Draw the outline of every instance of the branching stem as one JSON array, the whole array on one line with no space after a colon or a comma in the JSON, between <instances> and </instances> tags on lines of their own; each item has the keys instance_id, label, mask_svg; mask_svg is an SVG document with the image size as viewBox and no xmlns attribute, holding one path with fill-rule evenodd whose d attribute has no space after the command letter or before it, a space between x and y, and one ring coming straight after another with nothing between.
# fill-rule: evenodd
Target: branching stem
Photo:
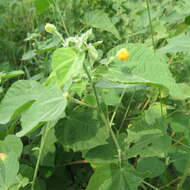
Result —
<instances>
[{"instance_id":1,"label":"branching stem","mask_svg":"<svg viewBox=\"0 0 190 190\"><path fill-rule=\"evenodd\" d=\"M92 88L93 92L94 93L97 105L97 108L101 118L108 130L110 134L117 149L118 155L119 166L121 166L121 148L119 143L112 129L110 124L105 115L103 111L99 100L97 91L95 85L89 72L87 67L84 62L84 64L83 65L85 73L86 73Z\"/></svg>"}]
</instances>

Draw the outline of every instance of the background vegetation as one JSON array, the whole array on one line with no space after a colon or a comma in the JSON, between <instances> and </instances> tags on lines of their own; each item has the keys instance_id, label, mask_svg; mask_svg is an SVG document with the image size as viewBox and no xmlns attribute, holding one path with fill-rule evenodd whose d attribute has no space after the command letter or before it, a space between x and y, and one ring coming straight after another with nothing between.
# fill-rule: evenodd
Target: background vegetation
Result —
<instances>
[{"instance_id":1,"label":"background vegetation","mask_svg":"<svg viewBox=\"0 0 190 190\"><path fill-rule=\"evenodd\" d=\"M38 0L0 0L0 146L0 190L114 190L190 190L190 104L189 100L190 96L190 0ZM128 60L124 61L119 60L116 55L121 48L127 49L130 54ZM52 23L55 27L53 32L48 32L46 23Z\"/></svg>"}]
</instances>

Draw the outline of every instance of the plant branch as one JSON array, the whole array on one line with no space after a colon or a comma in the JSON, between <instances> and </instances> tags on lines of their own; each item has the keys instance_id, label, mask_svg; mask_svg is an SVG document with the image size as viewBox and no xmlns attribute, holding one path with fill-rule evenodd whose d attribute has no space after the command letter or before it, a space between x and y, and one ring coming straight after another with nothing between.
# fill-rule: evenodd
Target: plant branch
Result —
<instances>
[{"instance_id":1,"label":"plant branch","mask_svg":"<svg viewBox=\"0 0 190 190\"><path fill-rule=\"evenodd\" d=\"M148 186L150 187L154 190L159 190L159 189L147 182L143 180L143 183Z\"/></svg>"},{"instance_id":2,"label":"plant branch","mask_svg":"<svg viewBox=\"0 0 190 190\"><path fill-rule=\"evenodd\" d=\"M35 183L37 176L40 164L41 158L43 151L47 136L48 133L50 128L52 127L52 122L48 122L42 134L40 146L39 152L36 164L34 173L33 177L32 182L31 190L34 190Z\"/></svg>"},{"instance_id":3,"label":"plant branch","mask_svg":"<svg viewBox=\"0 0 190 190\"><path fill-rule=\"evenodd\" d=\"M149 23L151 31L151 33L152 42L153 48L155 53L155 47L156 49L155 45L155 42L153 34L153 27L151 17L150 9L150 5L149 0L146 0L146 4L148 13Z\"/></svg>"},{"instance_id":4,"label":"plant branch","mask_svg":"<svg viewBox=\"0 0 190 190\"><path fill-rule=\"evenodd\" d=\"M89 72L87 67L84 62L83 65L83 66L85 73L86 73L92 88L93 92L94 93L97 105L97 108L101 118L108 130L109 131L112 138L117 149L118 155L118 159L120 167L121 165L121 148L119 143L114 133L108 120L107 120L105 115L103 111L99 100L97 91L95 85Z\"/></svg>"},{"instance_id":5,"label":"plant branch","mask_svg":"<svg viewBox=\"0 0 190 190\"><path fill-rule=\"evenodd\" d=\"M126 110L123 118L119 127L118 132L120 132L120 130L121 130L125 120L129 112L129 110L131 106L131 104L135 94L135 92L134 92L130 99L129 103Z\"/></svg>"}]
</instances>

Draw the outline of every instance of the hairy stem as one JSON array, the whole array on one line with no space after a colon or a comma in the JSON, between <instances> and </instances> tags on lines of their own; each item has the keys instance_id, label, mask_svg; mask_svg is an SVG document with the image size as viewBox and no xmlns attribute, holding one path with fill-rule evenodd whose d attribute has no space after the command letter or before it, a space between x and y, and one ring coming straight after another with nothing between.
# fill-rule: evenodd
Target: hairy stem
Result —
<instances>
[{"instance_id":1,"label":"hairy stem","mask_svg":"<svg viewBox=\"0 0 190 190\"><path fill-rule=\"evenodd\" d=\"M150 5L149 0L146 0L146 4L148 13L149 23L151 31L151 32L152 43L153 47L155 53L155 42L153 34L153 27L151 17L150 9Z\"/></svg>"},{"instance_id":2,"label":"hairy stem","mask_svg":"<svg viewBox=\"0 0 190 190\"><path fill-rule=\"evenodd\" d=\"M97 91L94 83L85 63L83 65L85 73L86 73L92 88L93 92L94 93L97 105L97 108L101 118L108 130L110 134L117 149L118 155L118 159L120 167L121 165L121 148L119 143L112 129L110 124L105 115L103 111L99 100Z\"/></svg>"},{"instance_id":3,"label":"hairy stem","mask_svg":"<svg viewBox=\"0 0 190 190\"><path fill-rule=\"evenodd\" d=\"M48 122L42 134L41 141L40 145L39 152L36 164L34 173L33 177L32 182L31 190L34 190L35 183L37 176L40 164L41 158L43 151L47 136L48 132L52 125L52 123L50 122Z\"/></svg>"}]
</instances>

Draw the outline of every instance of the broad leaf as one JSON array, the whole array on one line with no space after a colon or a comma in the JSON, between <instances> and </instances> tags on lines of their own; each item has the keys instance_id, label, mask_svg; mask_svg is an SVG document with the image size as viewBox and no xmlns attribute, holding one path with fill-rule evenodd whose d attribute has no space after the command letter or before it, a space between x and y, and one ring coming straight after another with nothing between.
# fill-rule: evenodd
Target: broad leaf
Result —
<instances>
[{"instance_id":1,"label":"broad leaf","mask_svg":"<svg viewBox=\"0 0 190 190\"><path fill-rule=\"evenodd\" d=\"M24 81L18 81L14 83L8 91L1 103L0 108L1 115L0 116L0 124L4 124L20 115L21 115L21 122L23 130L16 135L22 136L32 131L37 127L44 122L48 121L55 120L61 117L65 109L67 102L65 96L64 98L60 89L51 89L47 88L40 84L34 81L28 81L22 80Z\"/></svg>"},{"instance_id":2,"label":"broad leaf","mask_svg":"<svg viewBox=\"0 0 190 190\"><path fill-rule=\"evenodd\" d=\"M37 127L43 122L45 122L50 121L58 119L63 116L64 111L66 107L67 102L65 97L62 94L61 90L59 89L46 89L41 95L32 105L28 110L23 113L21 119L22 129L23 130L16 134L20 137L23 136L32 131Z\"/></svg>"},{"instance_id":3,"label":"broad leaf","mask_svg":"<svg viewBox=\"0 0 190 190\"><path fill-rule=\"evenodd\" d=\"M96 11L91 11L86 13L84 19L85 23L90 26L96 28L100 29L104 31L107 31L113 34L116 38L120 39L120 36L117 29L116 29L114 25L107 14L101 10L94 10Z\"/></svg>"},{"instance_id":4,"label":"broad leaf","mask_svg":"<svg viewBox=\"0 0 190 190\"><path fill-rule=\"evenodd\" d=\"M171 146L171 140L169 136L165 135L153 134L150 135L146 134L148 135L144 135L128 150L127 154L128 158L134 157L138 155L139 155L142 157L154 157L152 156L164 157L168 152ZM138 133L137 134L138 136Z\"/></svg>"},{"instance_id":5,"label":"broad leaf","mask_svg":"<svg viewBox=\"0 0 190 190\"><path fill-rule=\"evenodd\" d=\"M143 84L152 85L156 86L160 88L166 88L173 97L181 99L188 98L189 96L183 93L181 89L176 83L168 67L166 58L162 55L158 54L154 54L153 50L144 46L140 44L123 44L114 48L108 53L108 57L115 57L118 51L123 48L127 48L130 53L129 61L122 61L114 59L114 62L106 74L103 75L103 79L113 83L130 84Z\"/></svg>"},{"instance_id":6,"label":"broad leaf","mask_svg":"<svg viewBox=\"0 0 190 190\"><path fill-rule=\"evenodd\" d=\"M129 158L134 157L139 155L141 157L152 157L156 156L159 157L163 157L168 153L170 148L171 148L171 139L167 134L167 126L164 122L164 121L157 120L157 122L153 125L149 125L145 122L143 120L139 120L139 121L134 122L131 127L126 131L128 132L127 143L129 148L125 151L127 151L127 157Z\"/></svg>"},{"instance_id":7,"label":"broad leaf","mask_svg":"<svg viewBox=\"0 0 190 190\"><path fill-rule=\"evenodd\" d=\"M28 178L24 177L23 176L19 174L18 176L17 174L17 179L18 183L10 187L9 190L20 190L22 186L23 187L24 187L30 183Z\"/></svg>"},{"instance_id":8,"label":"broad leaf","mask_svg":"<svg viewBox=\"0 0 190 190\"><path fill-rule=\"evenodd\" d=\"M23 146L21 140L17 137L14 135L9 135L2 141L0 141L0 152L7 154L10 154L8 153L13 152L18 158L21 154Z\"/></svg>"},{"instance_id":9,"label":"broad leaf","mask_svg":"<svg viewBox=\"0 0 190 190\"><path fill-rule=\"evenodd\" d=\"M118 163L118 156L116 147L112 144L111 143L109 144L101 145L91 149L85 154L85 159L89 161L93 166L101 166L107 164L114 163Z\"/></svg>"},{"instance_id":10,"label":"broad leaf","mask_svg":"<svg viewBox=\"0 0 190 190\"><path fill-rule=\"evenodd\" d=\"M165 53L170 53L185 52L189 52L190 45L189 41L190 43L190 34L181 34L179 35L167 40L169 44L164 47L159 49L158 52Z\"/></svg>"},{"instance_id":11,"label":"broad leaf","mask_svg":"<svg viewBox=\"0 0 190 190\"><path fill-rule=\"evenodd\" d=\"M73 113L66 119L65 119L58 124L56 128L56 135L60 143L61 143L66 147L71 148L76 151L87 150L91 148L95 147L99 145L106 144L106 141L105 141L108 137L108 132L94 113L89 110L90 111L87 111L83 110L82 112L74 113Z\"/></svg>"},{"instance_id":12,"label":"broad leaf","mask_svg":"<svg viewBox=\"0 0 190 190\"><path fill-rule=\"evenodd\" d=\"M159 176L164 172L166 168L163 162L159 158L155 157L151 157L147 158L142 158L138 160L137 165L137 171L144 173L149 173L146 176L149 178L153 178Z\"/></svg>"},{"instance_id":13,"label":"broad leaf","mask_svg":"<svg viewBox=\"0 0 190 190\"><path fill-rule=\"evenodd\" d=\"M39 99L38 98L43 90L45 90L45 87L44 87L35 81L30 81L22 80L14 83L9 89L7 93L2 101L0 105L0 124L5 124L11 120L13 117L13 119L16 117L28 107L27 103L28 103L37 99Z\"/></svg>"},{"instance_id":14,"label":"broad leaf","mask_svg":"<svg viewBox=\"0 0 190 190\"><path fill-rule=\"evenodd\" d=\"M161 105L159 104L154 104L150 106L148 110L145 111L145 120L149 125L150 123L150 125L155 123L157 119L161 118L162 116L161 109Z\"/></svg>"},{"instance_id":15,"label":"broad leaf","mask_svg":"<svg viewBox=\"0 0 190 190\"><path fill-rule=\"evenodd\" d=\"M173 114L172 115L170 119L170 125L172 129L176 132L182 133L182 132L186 134L188 137L189 132L190 120L189 115L182 112L177 112Z\"/></svg>"},{"instance_id":16,"label":"broad leaf","mask_svg":"<svg viewBox=\"0 0 190 190\"><path fill-rule=\"evenodd\" d=\"M16 178L17 178L17 174L19 169L19 163L17 159L18 159L16 154L12 152L10 152L4 161L0 160L0 186L3 190L7 189L18 182Z\"/></svg>"},{"instance_id":17,"label":"broad leaf","mask_svg":"<svg viewBox=\"0 0 190 190\"><path fill-rule=\"evenodd\" d=\"M63 85L67 82L78 76L83 70L83 63L85 56L85 54L79 54L72 48L58 48L54 53L52 57L52 64L51 62L52 68L52 72L46 82L46 85L57 85L55 86L60 87Z\"/></svg>"},{"instance_id":18,"label":"broad leaf","mask_svg":"<svg viewBox=\"0 0 190 190\"><path fill-rule=\"evenodd\" d=\"M188 153L184 153L176 152L172 154L171 153L171 157L173 161L173 164L177 171L181 173L185 173L184 172L186 168L190 158L190 154Z\"/></svg>"},{"instance_id":19,"label":"broad leaf","mask_svg":"<svg viewBox=\"0 0 190 190\"><path fill-rule=\"evenodd\" d=\"M84 153L84 157L91 163L93 167L100 167L104 165L114 163L118 163L118 153L116 145L111 137L107 140L107 143L96 147L91 149L88 151ZM118 142L121 148L122 156L122 160L127 160L127 158L126 153L128 149L127 134L123 133L120 133L120 134L116 136Z\"/></svg>"},{"instance_id":20,"label":"broad leaf","mask_svg":"<svg viewBox=\"0 0 190 190\"><path fill-rule=\"evenodd\" d=\"M139 176L137 176L135 171L131 166L127 164L124 166L120 168L117 165L113 164L109 164L111 165L106 165L102 167L96 169L95 173L94 174L91 178L89 183L87 187L87 190L114 190L117 188L119 188L121 190L138 190L138 186L141 184L142 180Z\"/></svg>"}]
</instances>

